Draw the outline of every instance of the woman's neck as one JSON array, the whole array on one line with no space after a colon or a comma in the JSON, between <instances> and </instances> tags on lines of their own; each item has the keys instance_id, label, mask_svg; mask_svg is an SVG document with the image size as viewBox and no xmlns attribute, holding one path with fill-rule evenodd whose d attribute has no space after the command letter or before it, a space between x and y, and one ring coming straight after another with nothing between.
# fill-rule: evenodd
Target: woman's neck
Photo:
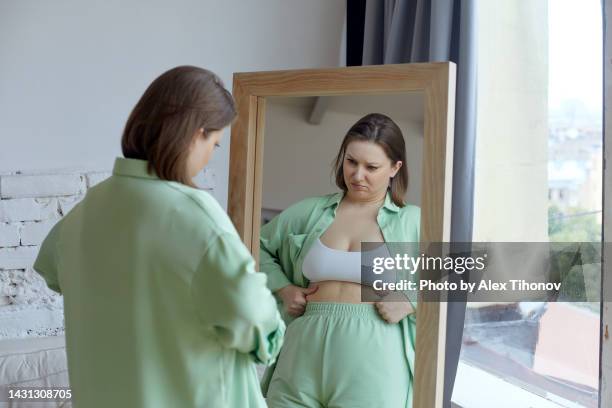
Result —
<instances>
[{"instance_id":1,"label":"woman's neck","mask_svg":"<svg viewBox=\"0 0 612 408\"><path fill-rule=\"evenodd\" d=\"M344 197L344 201L348 204L353 206L366 207L381 207L385 201L386 195L386 191L382 194L369 197L356 197L347 192Z\"/></svg>"}]
</instances>

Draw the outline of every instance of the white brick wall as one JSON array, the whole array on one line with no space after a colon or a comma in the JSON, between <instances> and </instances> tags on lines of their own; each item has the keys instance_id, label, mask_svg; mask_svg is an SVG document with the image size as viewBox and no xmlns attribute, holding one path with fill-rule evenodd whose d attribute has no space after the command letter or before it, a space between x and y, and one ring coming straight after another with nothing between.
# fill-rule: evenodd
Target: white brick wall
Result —
<instances>
[{"instance_id":1,"label":"white brick wall","mask_svg":"<svg viewBox=\"0 0 612 408\"><path fill-rule=\"evenodd\" d=\"M48 288L43 278L31 268L23 270L4 270L0 271L0 298L10 298L9 304L18 305L41 304L54 305L61 303L61 298L54 292Z\"/></svg>"},{"instance_id":2,"label":"white brick wall","mask_svg":"<svg viewBox=\"0 0 612 408\"><path fill-rule=\"evenodd\" d=\"M22 199L4 199L0 200L0 222L6 223L28 221L44 220L52 218L59 218L59 214L57 213L58 203L56 198L24 198Z\"/></svg>"},{"instance_id":3,"label":"white brick wall","mask_svg":"<svg viewBox=\"0 0 612 408\"><path fill-rule=\"evenodd\" d=\"M21 245L24 246L40 245L51 229L57 222L57 218L52 220L48 220L36 222L29 222L23 223L20 233L21 239Z\"/></svg>"},{"instance_id":4,"label":"white brick wall","mask_svg":"<svg viewBox=\"0 0 612 408\"><path fill-rule=\"evenodd\" d=\"M65 215L81 201L84 196L85 195L79 195L75 196L65 197L58 198L59 205L59 209L61 216Z\"/></svg>"},{"instance_id":5,"label":"white brick wall","mask_svg":"<svg viewBox=\"0 0 612 408\"><path fill-rule=\"evenodd\" d=\"M68 196L82 193L86 188L84 177L78 174L61 174L39 175L28 175L17 174L13 175L0 176L0 195L1 199L8 198L40 197L59 196Z\"/></svg>"},{"instance_id":6,"label":"white brick wall","mask_svg":"<svg viewBox=\"0 0 612 408\"><path fill-rule=\"evenodd\" d=\"M39 336L63 333L63 320L62 297L47 288L43 278L31 269L42 242L52 227L84 197L87 189L92 187L109 177L111 172L76 172L69 174L0 174L0 338ZM214 172L206 169L194 180L199 187L211 191L215 188Z\"/></svg>"},{"instance_id":7,"label":"white brick wall","mask_svg":"<svg viewBox=\"0 0 612 408\"><path fill-rule=\"evenodd\" d=\"M32 266L39 249L39 246L18 246L20 247L8 248L0 248L0 270L9 269L25 269Z\"/></svg>"},{"instance_id":8,"label":"white brick wall","mask_svg":"<svg viewBox=\"0 0 612 408\"><path fill-rule=\"evenodd\" d=\"M0 224L0 247L16 247L20 245L19 230L19 226L15 224Z\"/></svg>"},{"instance_id":9,"label":"white brick wall","mask_svg":"<svg viewBox=\"0 0 612 408\"><path fill-rule=\"evenodd\" d=\"M0 174L0 338L42 336L63 333L63 313L61 296L48 289L44 279L33 270L32 266L39 250L40 245L52 227L82 199L87 189L110 176L109 172L76 172L69 174Z\"/></svg>"},{"instance_id":10,"label":"white brick wall","mask_svg":"<svg viewBox=\"0 0 612 408\"><path fill-rule=\"evenodd\" d=\"M110 177L111 173L107 172L94 172L86 174L86 184L87 188L90 188L109 177Z\"/></svg>"}]
</instances>

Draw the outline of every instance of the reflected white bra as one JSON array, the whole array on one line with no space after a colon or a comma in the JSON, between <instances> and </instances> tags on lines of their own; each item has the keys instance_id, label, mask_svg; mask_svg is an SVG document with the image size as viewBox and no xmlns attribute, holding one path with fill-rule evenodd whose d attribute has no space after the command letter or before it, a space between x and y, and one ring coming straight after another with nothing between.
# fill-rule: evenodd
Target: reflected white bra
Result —
<instances>
[{"instance_id":1,"label":"reflected white bra","mask_svg":"<svg viewBox=\"0 0 612 408\"><path fill-rule=\"evenodd\" d=\"M361 284L361 270L362 262L361 251L345 251L329 248L322 243L318 238L313 244L304 259L302 266L303 275L311 282L316 282L332 280L352 282ZM372 265L371 257L378 256L386 257L389 256L385 245L382 245L371 251L364 252L364 260L363 265Z\"/></svg>"}]
</instances>

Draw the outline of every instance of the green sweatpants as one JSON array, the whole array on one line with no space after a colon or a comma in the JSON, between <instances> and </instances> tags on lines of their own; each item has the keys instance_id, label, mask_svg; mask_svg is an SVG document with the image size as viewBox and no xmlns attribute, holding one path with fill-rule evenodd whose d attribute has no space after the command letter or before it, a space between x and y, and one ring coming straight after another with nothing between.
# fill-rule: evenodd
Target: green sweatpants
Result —
<instances>
[{"instance_id":1,"label":"green sweatpants","mask_svg":"<svg viewBox=\"0 0 612 408\"><path fill-rule=\"evenodd\" d=\"M404 349L400 325L386 323L378 314L374 305L362 304L311 302L307 304L304 315L293 321L287 329L283 346L267 394L267 403L270 408L318 407L335 408L355 408L366 407L403 408L407 406L408 395L411 390L409 368Z\"/></svg>"}]
</instances>

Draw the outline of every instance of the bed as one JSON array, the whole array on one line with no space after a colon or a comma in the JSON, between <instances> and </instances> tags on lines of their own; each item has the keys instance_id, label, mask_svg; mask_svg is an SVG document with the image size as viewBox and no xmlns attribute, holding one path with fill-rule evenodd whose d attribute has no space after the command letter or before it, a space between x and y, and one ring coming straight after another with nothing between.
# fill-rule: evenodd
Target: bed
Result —
<instances>
[{"instance_id":1,"label":"bed","mask_svg":"<svg viewBox=\"0 0 612 408\"><path fill-rule=\"evenodd\" d=\"M15 400L8 402L5 397L9 386L18 387L42 387L49 388L69 386L64 336L54 336L50 337L40 337L9 339L0 339L0 393L3 397L0 403L0 408L65 408L72 407L71 401L53 402L27 402Z\"/></svg>"}]
</instances>

